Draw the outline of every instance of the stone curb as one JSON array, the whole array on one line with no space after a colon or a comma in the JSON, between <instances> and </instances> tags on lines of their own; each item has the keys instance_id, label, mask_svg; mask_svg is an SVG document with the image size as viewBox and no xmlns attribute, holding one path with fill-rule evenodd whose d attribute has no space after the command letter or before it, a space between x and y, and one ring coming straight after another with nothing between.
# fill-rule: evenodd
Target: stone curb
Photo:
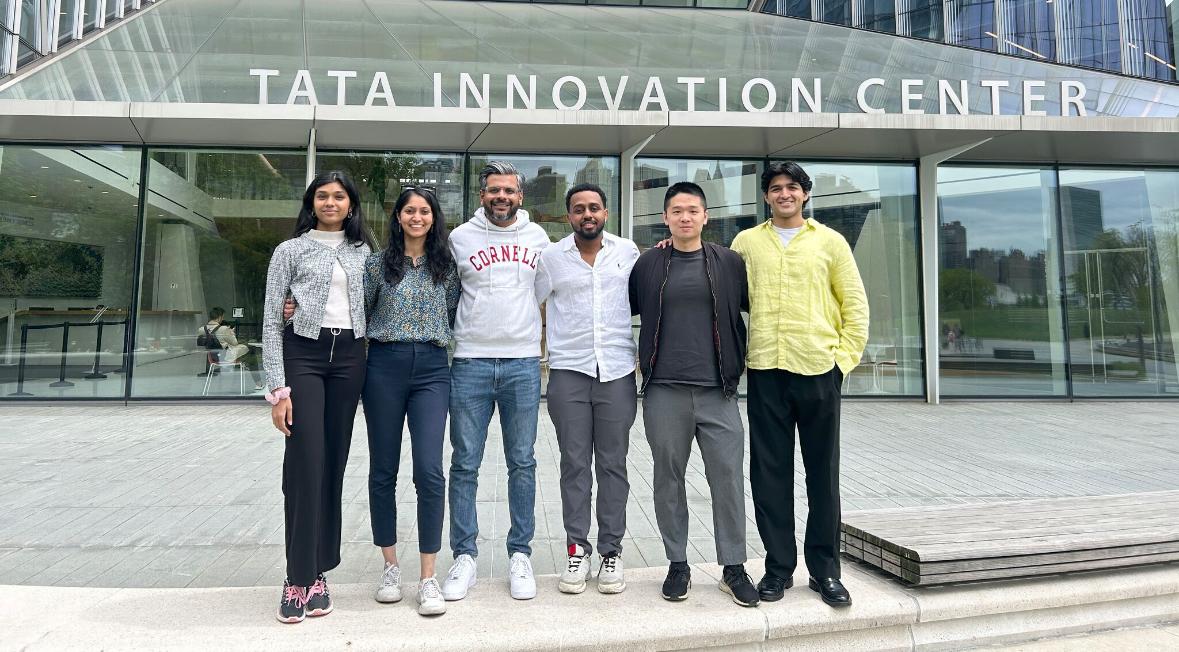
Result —
<instances>
[{"instance_id":1,"label":"stone curb","mask_svg":"<svg viewBox=\"0 0 1179 652\"><path fill-rule=\"evenodd\" d=\"M684 603L670 603L658 598L664 568L627 569L628 590L619 595L600 595L591 587L581 596L558 593L556 576L538 576L538 597L530 601L510 600L504 579L481 580L464 601L450 603L447 615L429 619L418 616L411 584L406 584L406 599L393 606L373 602L370 585L333 585L335 613L297 625L281 625L272 618L279 590L272 588L160 589L113 589L7 586L0 591L0 650L104 650L214 649L220 652L277 648L371 650L559 650L788 649L943 650L1022 641L1122 627L1179 620L1179 564L957 586L909 588L857 563L846 563L843 576L856 604L840 611L826 607L808 587L802 570L782 601L741 609L716 588L718 566L694 565L692 593ZM747 564L754 581L761 575L761 560Z\"/></svg>"}]
</instances>

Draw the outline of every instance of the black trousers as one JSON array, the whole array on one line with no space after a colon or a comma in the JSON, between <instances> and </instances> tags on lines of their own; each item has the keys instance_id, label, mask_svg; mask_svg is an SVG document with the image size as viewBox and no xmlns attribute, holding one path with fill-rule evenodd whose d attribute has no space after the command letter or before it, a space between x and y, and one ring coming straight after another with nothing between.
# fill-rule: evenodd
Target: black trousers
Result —
<instances>
[{"instance_id":1,"label":"black trousers","mask_svg":"<svg viewBox=\"0 0 1179 652\"><path fill-rule=\"evenodd\" d=\"M750 478L757 528L767 552L765 566L767 573L790 579L797 564L793 494L795 429L797 428L804 468L809 507L804 542L804 559L811 576L817 578L840 578L839 529L841 517L839 489L839 435L842 374L837 367L823 375L805 376L782 370L748 370L748 413L750 429L751 465Z\"/></svg>"},{"instance_id":2,"label":"black trousers","mask_svg":"<svg viewBox=\"0 0 1179 652\"><path fill-rule=\"evenodd\" d=\"M285 439L282 486L284 493L287 578L293 585L310 586L318 574L335 568L340 562L342 487L356 411L366 372L364 339L355 339L352 330L322 329L317 340L301 337L288 328L283 333L284 367L293 407L291 435Z\"/></svg>"}]
</instances>

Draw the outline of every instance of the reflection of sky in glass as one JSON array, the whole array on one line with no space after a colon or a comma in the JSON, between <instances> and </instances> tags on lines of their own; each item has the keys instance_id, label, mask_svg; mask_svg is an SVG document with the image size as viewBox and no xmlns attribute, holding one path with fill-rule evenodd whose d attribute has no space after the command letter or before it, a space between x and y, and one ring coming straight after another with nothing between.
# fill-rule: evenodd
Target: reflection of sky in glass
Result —
<instances>
[{"instance_id":1,"label":"reflection of sky in glass","mask_svg":"<svg viewBox=\"0 0 1179 652\"><path fill-rule=\"evenodd\" d=\"M1003 251L1018 249L1031 256L1045 249L1047 245L1046 231L1053 215L1045 214L1045 193L1053 192L1053 187L1041 185L1047 182L1041 170L994 168L968 168L946 167L938 169L938 192L942 225L958 221L966 228L967 250L988 249Z\"/></svg>"}]
</instances>

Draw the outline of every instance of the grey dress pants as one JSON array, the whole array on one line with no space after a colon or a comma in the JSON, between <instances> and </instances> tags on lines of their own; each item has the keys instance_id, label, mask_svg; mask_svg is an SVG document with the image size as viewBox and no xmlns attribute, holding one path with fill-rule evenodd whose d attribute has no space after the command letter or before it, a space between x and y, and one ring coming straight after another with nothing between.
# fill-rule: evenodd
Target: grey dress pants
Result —
<instances>
[{"instance_id":1,"label":"grey dress pants","mask_svg":"<svg viewBox=\"0 0 1179 652\"><path fill-rule=\"evenodd\" d=\"M560 466L563 521L567 536L567 546L581 545L588 555L594 549L589 542L590 508L593 480L591 465L596 472L598 489L597 500L598 550L602 556L621 553L621 542L626 530L626 508L629 491L626 462L629 445L629 433L637 414L635 373L605 383L577 371L553 369L550 373L547 391L547 407L556 429L561 458Z\"/></svg>"},{"instance_id":2,"label":"grey dress pants","mask_svg":"<svg viewBox=\"0 0 1179 652\"><path fill-rule=\"evenodd\" d=\"M702 456L712 501L714 538L718 563L722 565L742 564L747 560L743 465L744 455L744 432L735 395L727 398L721 388L678 384L649 383L645 392L643 403L644 424L653 459L653 483L656 518L669 562L686 561L689 517L685 486L685 474L693 439L697 442Z\"/></svg>"}]
</instances>

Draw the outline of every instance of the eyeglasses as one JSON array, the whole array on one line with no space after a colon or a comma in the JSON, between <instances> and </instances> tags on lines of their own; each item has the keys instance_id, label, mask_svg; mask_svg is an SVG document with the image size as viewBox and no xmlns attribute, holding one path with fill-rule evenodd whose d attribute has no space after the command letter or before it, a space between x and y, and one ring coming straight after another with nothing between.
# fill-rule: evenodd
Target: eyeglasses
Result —
<instances>
[{"instance_id":1,"label":"eyeglasses","mask_svg":"<svg viewBox=\"0 0 1179 652\"><path fill-rule=\"evenodd\" d=\"M432 195L436 195L437 191L436 187L429 185L403 185L401 188L402 193L413 190L422 191L426 192Z\"/></svg>"}]
</instances>

